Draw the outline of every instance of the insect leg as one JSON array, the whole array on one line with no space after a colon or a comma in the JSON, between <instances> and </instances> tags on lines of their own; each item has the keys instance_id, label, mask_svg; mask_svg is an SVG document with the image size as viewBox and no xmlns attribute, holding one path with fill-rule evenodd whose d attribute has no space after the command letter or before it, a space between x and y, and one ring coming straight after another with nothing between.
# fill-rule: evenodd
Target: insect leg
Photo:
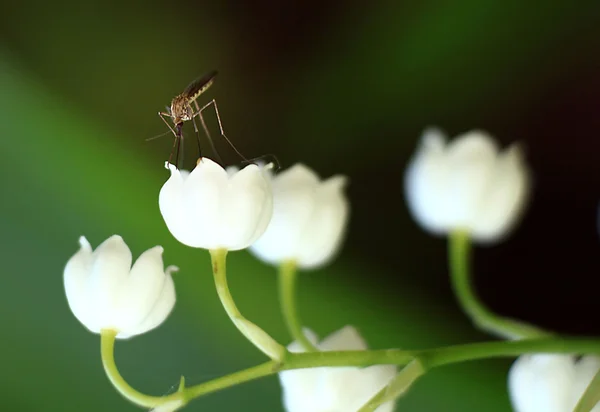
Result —
<instances>
[{"instance_id":1,"label":"insect leg","mask_svg":"<svg viewBox=\"0 0 600 412\"><path fill-rule=\"evenodd\" d=\"M175 136L177 137L178 136L176 132L173 128L168 122L165 118L166 115L169 119L171 117L170 114L163 112L158 112L159 117L163 120L163 121L169 128L174 135Z\"/></svg>"},{"instance_id":2,"label":"insect leg","mask_svg":"<svg viewBox=\"0 0 600 412\"><path fill-rule=\"evenodd\" d=\"M198 128L194 117L191 118L193 124L196 135L197 144L198 148L198 158L202 158L202 153L200 140L200 136Z\"/></svg>"},{"instance_id":3,"label":"insect leg","mask_svg":"<svg viewBox=\"0 0 600 412\"><path fill-rule=\"evenodd\" d=\"M183 170L184 162L184 151L185 149L184 136L181 129L182 129L182 125L180 124L177 129L179 138L178 140L177 155L176 161L177 163L177 168L181 170L182 168Z\"/></svg>"},{"instance_id":4,"label":"insect leg","mask_svg":"<svg viewBox=\"0 0 600 412\"><path fill-rule=\"evenodd\" d=\"M169 156L168 163L173 164L171 161L172 159L173 153L176 149L176 156L175 165L178 169L179 167L178 163L179 155L179 150L180 136L172 127L167 121L164 116L166 116L170 117L171 116L167 113L162 112L158 112L159 117L162 119L172 132L173 133L175 137L171 151Z\"/></svg>"},{"instance_id":5,"label":"insect leg","mask_svg":"<svg viewBox=\"0 0 600 412\"><path fill-rule=\"evenodd\" d=\"M203 123L204 123L202 112L210 106L213 105L214 107L220 130L220 134L239 156L246 162L251 162L242 154L238 150L233 144L229 138L225 135L219 113L217 104L215 99L213 99L197 111L196 113L200 118Z\"/></svg>"},{"instance_id":6,"label":"insect leg","mask_svg":"<svg viewBox=\"0 0 600 412\"><path fill-rule=\"evenodd\" d=\"M193 114L192 119L195 128L197 133L198 132L194 118L198 115L200 118L201 124L205 133L207 136L209 143L217 161L223 165L222 159L217 150L208 128L202 115L202 109L200 109L197 101L194 101L194 106L195 104L197 112ZM199 139L198 144L200 148Z\"/></svg>"}]
</instances>

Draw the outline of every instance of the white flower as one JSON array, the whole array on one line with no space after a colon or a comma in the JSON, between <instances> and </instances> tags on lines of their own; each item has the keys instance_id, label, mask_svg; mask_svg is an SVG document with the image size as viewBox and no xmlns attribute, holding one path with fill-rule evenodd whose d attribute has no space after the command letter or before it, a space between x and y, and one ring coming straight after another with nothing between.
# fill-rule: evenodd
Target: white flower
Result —
<instances>
[{"instance_id":1,"label":"white flower","mask_svg":"<svg viewBox=\"0 0 600 412\"><path fill-rule=\"evenodd\" d=\"M409 208L416 220L427 230L435 234L444 234L454 230L467 230L474 239L481 241L491 241L498 240L509 232L516 223L521 215L528 197L529 187L529 174L523 160L520 147L516 144L500 153L494 139L483 131L474 130L458 137L447 145L445 136L438 129L427 129L422 138L421 146L410 162L405 178L405 190Z\"/></svg>"},{"instance_id":2,"label":"white flower","mask_svg":"<svg viewBox=\"0 0 600 412\"><path fill-rule=\"evenodd\" d=\"M374 396L377 392L386 386L396 374L396 367L392 365L377 365L364 368L352 367L323 367L285 371L281 372L279 376L283 391L283 402L287 412L355 412ZM324 339L321 343L317 344L317 336L311 331L305 329L305 336L322 351L343 350L363 350L368 348L366 344L353 326L346 326ZM376 412L391 412L394 407L394 402L389 402L378 407ZM304 352L300 344L295 342L287 347L292 352Z\"/></svg>"},{"instance_id":3,"label":"white flower","mask_svg":"<svg viewBox=\"0 0 600 412\"><path fill-rule=\"evenodd\" d=\"M67 263L64 272L64 284L67 298L70 308L79 321L92 332L99 333L103 329L118 331L117 338L127 338L144 333L160 325L170 313L176 301L174 285L171 274L178 269L173 266L164 269L162 257L163 248L159 246L147 250L140 256L132 267L132 255L128 247L120 236L114 235L107 239L94 252L85 237L79 238L80 249Z\"/></svg>"},{"instance_id":4,"label":"white flower","mask_svg":"<svg viewBox=\"0 0 600 412\"><path fill-rule=\"evenodd\" d=\"M168 228L177 240L188 246L213 250L222 248L230 250L237 250L247 248L265 231L272 214L272 195L269 181L257 165L248 165L240 171L230 174L218 164L207 158L202 158L192 172L180 171L173 165L168 165L171 175L160 191L159 198L160 211Z\"/></svg>"},{"instance_id":5,"label":"white flower","mask_svg":"<svg viewBox=\"0 0 600 412\"><path fill-rule=\"evenodd\" d=\"M572 412L587 387L600 368L600 358L593 356L585 356L578 360L573 356L569 355L537 354L533 355L524 355L518 358L510 369L508 381L511 401L515 412ZM600 405L593 407L592 412L600 412Z\"/></svg>"},{"instance_id":6,"label":"white flower","mask_svg":"<svg viewBox=\"0 0 600 412\"><path fill-rule=\"evenodd\" d=\"M273 216L264 234L251 246L250 251L265 262L277 264L287 260L294 260L301 268L313 268L327 263L338 250L344 234L349 212L348 202L343 191L346 181L345 176L335 176L323 181L310 169L301 164L297 164L272 178L273 202Z\"/></svg>"}]
</instances>

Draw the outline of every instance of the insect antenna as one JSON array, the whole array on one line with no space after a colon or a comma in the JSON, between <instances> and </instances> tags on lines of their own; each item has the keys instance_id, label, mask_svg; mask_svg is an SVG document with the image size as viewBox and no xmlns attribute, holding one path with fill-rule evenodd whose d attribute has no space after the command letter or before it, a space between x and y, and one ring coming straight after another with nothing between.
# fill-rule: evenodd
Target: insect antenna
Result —
<instances>
[{"instance_id":1,"label":"insect antenna","mask_svg":"<svg viewBox=\"0 0 600 412\"><path fill-rule=\"evenodd\" d=\"M145 139L145 141L149 141L154 140L158 138L162 137L170 133L170 131L167 131L163 133L149 138Z\"/></svg>"}]
</instances>

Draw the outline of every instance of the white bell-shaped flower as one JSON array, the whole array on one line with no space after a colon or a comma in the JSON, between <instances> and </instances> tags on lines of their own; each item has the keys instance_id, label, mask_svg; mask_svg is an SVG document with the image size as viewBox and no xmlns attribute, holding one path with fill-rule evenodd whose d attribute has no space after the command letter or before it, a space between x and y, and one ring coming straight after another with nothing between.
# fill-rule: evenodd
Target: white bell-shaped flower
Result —
<instances>
[{"instance_id":1,"label":"white bell-shaped flower","mask_svg":"<svg viewBox=\"0 0 600 412\"><path fill-rule=\"evenodd\" d=\"M64 272L64 286L69 305L76 318L87 328L95 334L106 328L118 332L117 338L127 338L144 333L159 326L167 317L175 304L176 296L171 273L177 270L174 265L164 269L162 257L163 247L157 246L144 252L132 266L132 256L131 251L120 236L114 235L109 238L93 251L91 246L84 236L79 239L80 249L67 263Z\"/></svg>"},{"instance_id":2,"label":"white bell-shaped flower","mask_svg":"<svg viewBox=\"0 0 600 412\"><path fill-rule=\"evenodd\" d=\"M509 374L508 383L511 402L516 412L572 412L587 387L600 368L600 358L593 356L585 356L578 360L575 356L567 355L536 354L534 355L524 355L518 358L512 366ZM600 405L596 405L591 412L600 412Z\"/></svg>"},{"instance_id":3,"label":"white bell-shaped flower","mask_svg":"<svg viewBox=\"0 0 600 412\"><path fill-rule=\"evenodd\" d=\"M273 216L264 234L251 246L250 251L263 261L275 264L292 259L301 268L313 268L325 264L336 254L342 241L348 219L349 205L343 190L347 179L343 176L335 176L323 181L310 169L302 164L297 164L271 178L273 197Z\"/></svg>"},{"instance_id":4,"label":"white bell-shaped flower","mask_svg":"<svg viewBox=\"0 0 600 412\"><path fill-rule=\"evenodd\" d=\"M512 229L521 215L528 198L530 182L529 173L523 159L520 146L514 145L501 152L492 137L482 131L475 130L459 136L450 143L446 143L446 137L437 129L432 128L425 131L419 148L409 164L405 178L405 191L409 208L415 219L428 231L435 234L445 234L454 230L465 230L477 241L495 241L500 239Z\"/></svg>"},{"instance_id":5,"label":"white bell-shaped flower","mask_svg":"<svg viewBox=\"0 0 600 412\"><path fill-rule=\"evenodd\" d=\"M378 392L387 385L396 374L396 365L377 365L364 368L352 367L323 367L285 371L278 373L283 390L283 402L287 412L354 412L358 410ZM312 331L305 329L305 333L308 339L322 351L351 350L363 350L368 348L366 344L353 326L346 326L326 338L321 342L317 344L317 337ZM394 408L394 402L388 402L377 408L376 412L391 412ZM304 348L295 341L287 347L292 352L303 352Z\"/></svg>"},{"instance_id":6,"label":"white bell-shaped flower","mask_svg":"<svg viewBox=\"0 0 600 412\"><path fill-rule=\"evenodd\" d=\"M248 165L239 171L228 173L224 168L208 158L202 158L192 172L181 171L169 163L171 175L160 191L159 198L159 205L161 213L169 230L177 240L188 246L213 250L217 249L238 250L246 248L264 233L272 214L272 196L270 183L260 168L255 165Z\"/></svg>"}]
</instances>

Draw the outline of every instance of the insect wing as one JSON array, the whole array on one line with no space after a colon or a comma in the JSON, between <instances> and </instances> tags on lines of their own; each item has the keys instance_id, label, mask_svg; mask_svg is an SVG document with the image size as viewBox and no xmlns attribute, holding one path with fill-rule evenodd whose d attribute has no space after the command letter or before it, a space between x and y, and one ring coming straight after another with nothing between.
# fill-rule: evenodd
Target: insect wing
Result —
<instances>
[{"instance_id":1,"label":"insect wing","mask_svg":"<svg viewBox=\"0 0 600 412\"><path fill-rule=\"evenodd\" d=\"M214 80L217 74L217 71L212 71L207 74L195 80L186 87L182 94L184 96L189 100L188 104L194 101L214 83Z\"/></svg>"}]
</instances>

